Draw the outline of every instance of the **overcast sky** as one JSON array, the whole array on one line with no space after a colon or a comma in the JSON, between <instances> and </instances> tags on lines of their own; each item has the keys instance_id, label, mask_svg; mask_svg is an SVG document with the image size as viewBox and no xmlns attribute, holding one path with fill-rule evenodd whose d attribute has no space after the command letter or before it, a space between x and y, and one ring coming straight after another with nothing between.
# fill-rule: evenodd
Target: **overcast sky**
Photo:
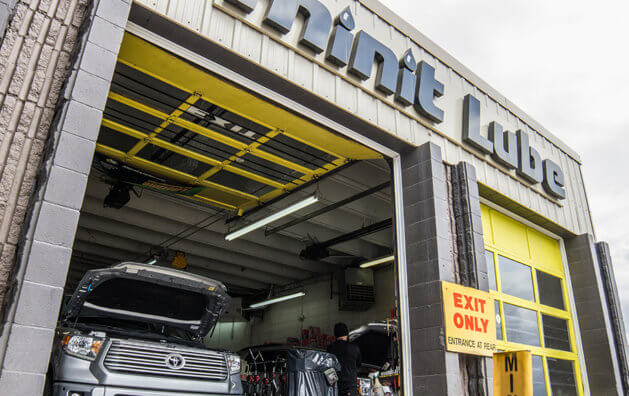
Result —
<instances>
[{"instance_id":1,"label":"overcast sky","mask_svg":"<svg viewBox=\"0 0 629 396\"><path fill-rule=\"evenodd\" d=\"M404 18L578 152L581 156L585 181L598 240L610 242L617 281L623 303L625 322L629 323L629 150L627 145L629 130L629 53L625 41L629 36L629 2L614 0L584 1L550 0L439 0L429 1L407 0L380 0Z\"/></svg>"}]
</instances>

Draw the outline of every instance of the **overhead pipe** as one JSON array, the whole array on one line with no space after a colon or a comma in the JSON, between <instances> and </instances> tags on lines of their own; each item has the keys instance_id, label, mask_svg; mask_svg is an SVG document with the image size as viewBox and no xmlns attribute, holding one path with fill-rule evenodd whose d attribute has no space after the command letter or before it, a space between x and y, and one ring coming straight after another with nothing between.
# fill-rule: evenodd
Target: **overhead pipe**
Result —
<instances>
[{"instance_id":1,"label":"overhead pipe","mask_svg":"<svg viewBox=\"0 0 629 396\"><path fill-rule=\"evenodd\" d=\"M373 194L386 188L390 187L391 183L390 182L386 182L379 185L332 204L306 215L266 231L265 232L266 236L274 234L283 230L324 214L339 208L360 199Z\"/></svg>"},{"instance_id":2,"label":"overhead pipe","mask_svg":"<svg viewBox=\"0 0 629 396\"><path fill-rule=\"evenodd\" d=\"M232 217L226 220L226 224L229 224L235 221L243 219L284 199L288 196L303 190L316 184L322 180L327 178L342 171L355 164L357 161L348 161L348 162L330 171L303 184L302 184L288 192L266 202L261 204L239 216Z\"/></svg>"},{"instance_id":3,"label":"overhead pipe","mask_svg":"<svg viewBox=\"0 0 629 396\"><path fill-rule=\"evenodd\" d=\"M327 248L373 233L381 231L388 228L391 228L393 223L392 219L387 219L356 230L324 242L314 244L307 247L300 253L300 257L309 258L326 257L324 253Z\"/></svg>"}]
</instances>

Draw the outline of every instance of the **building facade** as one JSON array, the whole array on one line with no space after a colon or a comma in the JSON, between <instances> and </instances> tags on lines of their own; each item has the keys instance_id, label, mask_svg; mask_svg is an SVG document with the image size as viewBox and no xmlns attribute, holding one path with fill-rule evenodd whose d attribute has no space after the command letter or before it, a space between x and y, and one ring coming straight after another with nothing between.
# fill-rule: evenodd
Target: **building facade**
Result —
<instances>
[{"instance_id":1,"label":"building facade","mask_svg":"<svg viewBox=\"0 0 629 396\"><path fill-rule=\"evenodd\" d=\"M179 116L145 108L110 91L117 64L128 65L188 93L191 107L197 97L210 100L214 94L197 86L190 64L216 77L215 90L224 82L381 154L392 164L395 208L395 237L404 395L492 395L492 359L449 352L444 339L442 280L488 291L495 301L498 350L532 350L535 389L539 394L622 395L629 391L625 333L608 245L596 241L578 154L410 25L376 0L27 0L0 2L0 27L4 26L0 62L0 97L1 237L0 294L2 313L0 394L41 394L78 223L94 152L131 164L138 163L137 153L116 151L99 139L99 131L111 121L102 115L111 99L150 113L167 124ZM118 131L150 143L155 136Z\"/></svg>"}]
</instances>

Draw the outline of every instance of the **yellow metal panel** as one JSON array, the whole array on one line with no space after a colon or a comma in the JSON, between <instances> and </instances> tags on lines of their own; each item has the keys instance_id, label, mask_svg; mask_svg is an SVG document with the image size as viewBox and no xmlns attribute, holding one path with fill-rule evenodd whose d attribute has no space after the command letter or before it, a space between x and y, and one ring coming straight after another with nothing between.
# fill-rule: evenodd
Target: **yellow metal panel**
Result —
<instances>
[{"instance_id":1,"label":"yellow metal panel","mask_svg":"<svg viewBox=\"0 0 629 396\"><path fill-rule=\"evenodd\" d=\"M535 266L549 273L562 277L564 273L563 264L558 241L543 234L536 230L530 228L527 230L529 242L531 259Z\"/></svg>"},{"instance_id":2,"label":"yellow metal panel","mask_svg":"<svg viewBox=\"0 0 629 396\"><path fill-rule=\"evenodd\" d=\"M191 197L197 201L226 209L236 212L239 211L239 208L235 206L223 203L223 202L218 201L199 195L195 195Z\"/></svg>"},{"instance_id":3,"label":"yellow metal panel","mask_svg":"<svg viewBox=\"0 0 629 396\"><path fill-rule=\"evenodd\" d=\"M171 84L180 87L189 92L197 92L206 100L265 125L283 130L288 134L302 139L329 152L334 152L348 158L359 160L381 158L380 154L359 144L339 136L296 115L247 92L236 88L232 85L184 61L133 35L126 32L119 56L120 60L136 68Z\"/></svg>"},{"instance_id":4,"label":"yellow metal panel","mask_svg":"<svg viewBox=\"0 0 629 396\"><path fill-rule=\"evenodd\" d=\"M170 114L168 118L160 124L160 126L154 129L153 133L150 134L150 137L154 137L161 132L171 124L171 119L177 117L181 115L201 98L197 95L193 94L183 103L174 111ZM146 140L137 143L128 153L130 155L135 155L141 151L149 142Z\"/></svg>"},{"instance_id":5,"label":"yellow metal panel","mask_svg":"<svg viewBox=\"0 0 629 396\"><path fill-rule=\"evenodd\" d=\"M350 140L346 139L295 114L236 87L221 79L131 34L126 33L118 61L145 74L186 92L191 96L171 114L167 114L153 107L116 93L110 92L109 98L134 108L161 120L161 124L148 135L110 120L103 121L107 127L134 137L140 140L127 154L120 153L110 147L100 146L101 152L158 175L191 184L202 185L208 187L194 199L242 211L279 196L344 164L350 159L355 160L381 158L380 154ZM215 104L231 112L268 128L269 132L252 143L245 143L180 117L185 111L200 99ZM159 133L170 124L181 127L240 150L228 159L219 161L159 139ZM337 158L319 169L311 169L265 151L264 144L283 133L293 139ZM135 155L148 144L155 145L192 159L214 166L197 178L140 158ZM232 162L248 153L303 174L303 176L285 184L233 166ZM207 179L223 169L276 188L260 198L255 196L207 181Z\"/></svg>"},{"instance_id":6,"label":"yellow metal panel","mask_svg":"<svg viewBox=\"0 0 629 396\"><path fill-rule=\"evenodd\" d=\"M226 164L222 162L181 147L157 138L158 137L152 137L143 133L123 125L107 119L103 119L102 125L111 129L137 138L143 141L145 145L149 143L204 163L217 166L217 170L224 169L250 179L278 188L284 188L284 185L275 181L258 175L254 173ZM209 176L202 175L197 179L204 180ZM130 151L128 155L132 155Z\"/></svg>"},{"instance_id":7,"label":"yellow metal panel","mask_svg":"<svg viewBox=\"0 0 629 396\"><path fill-rule=\"evenodd\" d=\"M492 244L494 243L493 232L493 228L491 222L490 212L490 208L482 204L481 209L481 214L482 222L484 237L485 242Z\"/></svg>"},{"instance_id":8,"label":"yellow metal panel","mask_svg":"<svg viewBox=\"0 0 629 396\"><path fill-rule=\"evenodd\" d=\"M181 118L174 118L167 114L136 101L110 91L109 98L142 111L150 115L166 121L161 125L168 124L173 124L189 130L219 142L241 150L246 153L250 152L252 154L259 157L305 174L312 173L310 169L258 149L262 143L266 142L270 139L263 137L258 141L248 145L240 141L236 140L192 122Z\"/></svg>"},{"instance_id":9,"label":"yellow metal panel","mask_svg":"<svg viewBox=\"0 0 629 396\"><path fill-rule=\"evenodd\" d=\"M490 208L491 214L491 218L493 229L494 244L500 247L504 251L516 256L521 260L522 258L529 259L529 252L526 227L522 224L507 216Z\"/></svg>"},{"instance_id":10,"label":"yellow metal panel","mask_svg":"<svg viewBox=\"0 0 629 396\"><path fill-rule=\"evenodd\" d=\"M259 199L255 196L208 181L199 181L193 176L187 174L137 157L129 156L123 152L101 144L96 144L96 151L110 157L123 162L151 172L157 175L181 182L193 185L200 185L217 190L228 195L230 199L236 202L235 206L239 206L251 200L257 201ZM228 201L221 201L230 204L232 204Z\"/></svg>"},{"instance_id":11,"label":"yellow metal panel","mask_svg":"<svg viewBox=\"0 0 629 396\"><path fill-rule=\"evenodd\" d=\"M242 150L234 155L231 156L220 164L204 173L199 178L200 180L204 180L219 172L222 168L229 169L240 169L229 165L234 161L244 156L252 150L262 144L268 141L272 138L282 133L278 130L268 132L265 136L260 138L254 143L248 146L252 149L248 149ZM287 185L283 185L279 183L276 183L275 187L284 189L288 188ZM261 179L267 179L260 176L255 176Z\"/></svg>"}]
</instances>

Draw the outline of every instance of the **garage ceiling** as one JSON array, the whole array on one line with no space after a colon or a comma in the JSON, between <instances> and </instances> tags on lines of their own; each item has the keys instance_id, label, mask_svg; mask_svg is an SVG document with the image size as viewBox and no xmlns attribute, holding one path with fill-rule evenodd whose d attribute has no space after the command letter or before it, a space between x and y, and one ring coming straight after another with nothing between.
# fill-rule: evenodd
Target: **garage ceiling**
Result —
<instances>
[{"instance_id":1,"label":"garage ceiling","mask_svg":"<svg viewBox=\"0 0 629 396\"><path fill-rule=\"evenodd\" d=\"M390 189L385 188L269 235L261 229L230 242L224 240L227 232L278 211L315 193L321 198L317 204L273 224L278 226L390 181L390 169L380 154L334 133L232 85L128 33L124 39L97 145L95 160L79 222L67 287L70 292L86 270L128 260L146 262L158 249L164 252L157 265L169 265L175 252L180 251L186 254L189 270L225 282L233 294L250 294L273 285L285 285L323 275L363 260L391 254L394 238L390 227L330 247L330 256L317 260L298 257L306 247L335 238L391 218L393 214ZM121 209L105 208L103 203L112 186L121 181L139 192Z\"/></svg>"},{"instance_id":2,"label":"garage ceiling","mask_svg":"<svg viewBox=\"0 0 629 396\"><path fill-rule=\"evenodd\" d=\"M98 153L164 179L134 180L136 184L174 189L179 188L195 199L218 207L241 213L284 194L351 161L380 158L378 153L335 134L230 84L128 33L124 40L113 80L97 146ZM173 182L180 182L183 186L173 186ZM195 186L194 191L184 187Z\"/></svg>"},{"instance_id":3,"label":"garage ceiling","mask_svg":"<svg viewBox=\"0 0 629 396\"><path fill-rule=\"evenodd\" d=\"M140 197L132 196L131 201L121 209L105 208L102 202L111 189L108 179L94 171L90 177L74 246L71 269L67 286L70 292L86 270L110 265L125 260L145 262L151 257L151 252L167 247L167 253L158 264L169 266L175 251L186 253L190 271L223 281L234 294L249 294L273 285L283 285L327 274L359 260L389 255L393 247L393 232L387 229L331 247L332 257L320 260L304 260L299 257L300 252L309 245L337 237L391 217L392 213L390 190L386 189L269 236L261 229L230 242L225 240L224 235L230 229L269 215L309 195L317 189L322 200L310 208L272 224L279 225L387 181L389 176L387 163L381 161L362 161L306 190L300 191L234 225L226 224L230 212L192 201L187 198L138 189Z\"/></svg>"}]
</instances>

